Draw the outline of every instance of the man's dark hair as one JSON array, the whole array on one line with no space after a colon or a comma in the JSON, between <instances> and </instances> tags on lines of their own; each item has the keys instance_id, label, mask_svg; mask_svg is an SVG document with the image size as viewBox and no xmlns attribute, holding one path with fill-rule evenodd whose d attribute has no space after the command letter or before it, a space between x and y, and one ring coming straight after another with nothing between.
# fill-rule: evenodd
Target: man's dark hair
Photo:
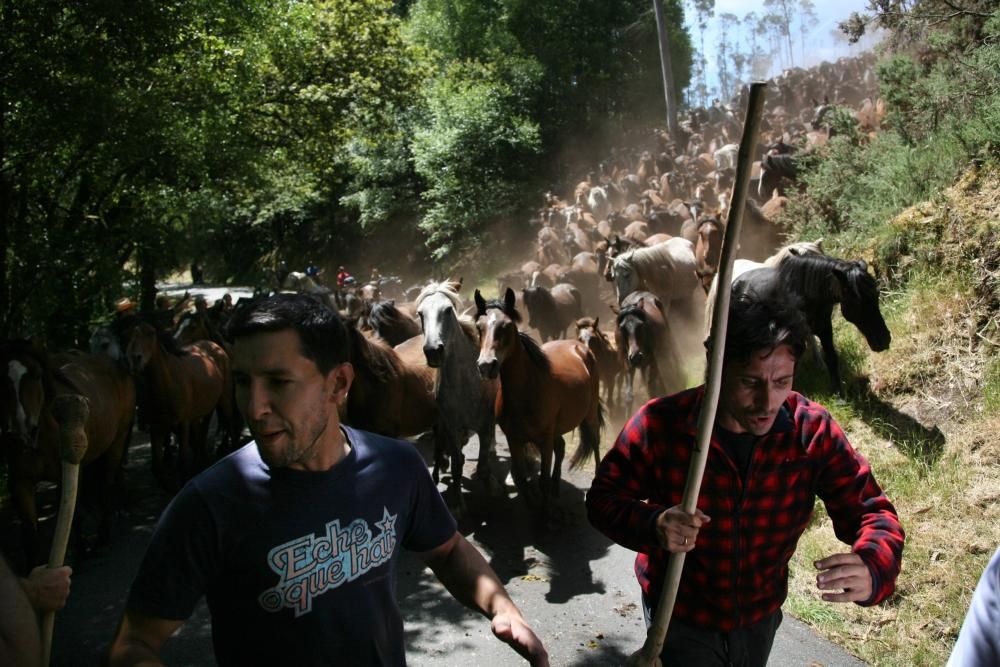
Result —
<instances>
[{"instance_id":1,"label":"man's dark hair","mask_svg":"<svg viewBox=\"0 0 1000 667\"><path fill-rule=\"evenodd\" d=\"M336 366L349 360L350 346L349 333L345 324L335 310L308 295L289 293L280 293L260 299L251 300L237 306L225 329L225 338L231 342L258 333L275 332L291 329L298 333L301 343L301 354L314 362L321 373L325 375Z\"/></svg>"},{"instance_id":2,"label":"man's dark hair","mask_svg":"<svg viewBox=\"0 0 1000 667\"><path fill-rule=\"evenodd\" d=\"M789 345L796 360L800 359L805 350L811 333L805 317L800 308L799 299L785 288L777 278L777 272L772 269L760 269L741 276L739 281L733 285L730 299L724 362L748 363L756 352L772 350L781 345ZM710 336L705 343L709 356L712 350L712 341Z\"/></svg>"}]
</instances>

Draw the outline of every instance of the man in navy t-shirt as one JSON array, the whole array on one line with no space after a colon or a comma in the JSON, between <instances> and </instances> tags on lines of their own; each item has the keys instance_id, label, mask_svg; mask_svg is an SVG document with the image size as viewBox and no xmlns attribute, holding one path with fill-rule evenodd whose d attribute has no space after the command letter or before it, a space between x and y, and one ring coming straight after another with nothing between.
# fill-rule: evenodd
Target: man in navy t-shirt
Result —
<instances>
[{"instance_id":1,"label":"man in navy t-shirt","mask_svg":"<svg viewBox=\"0 0 1000 667\"><path fill-rule=\"evenodd\" d=\"M130 592L126 610L109 652L113 666L158 660L161 646L186 620L203 594L208 599L216 659L220 665L283 664L405 665L402 622L395 595L399 548L417 551L455 598L492 619L492 631L534 665L548 666L546 651L480 553L459 533L417 451L410 444L341 426L338 414L353 380L353 367L347 362L349 339L345 325L333 311L304 295L280 294L236 310L229 325L237 401L256 440L191 480L164 511Z\"/></svg>"}]
</instances>

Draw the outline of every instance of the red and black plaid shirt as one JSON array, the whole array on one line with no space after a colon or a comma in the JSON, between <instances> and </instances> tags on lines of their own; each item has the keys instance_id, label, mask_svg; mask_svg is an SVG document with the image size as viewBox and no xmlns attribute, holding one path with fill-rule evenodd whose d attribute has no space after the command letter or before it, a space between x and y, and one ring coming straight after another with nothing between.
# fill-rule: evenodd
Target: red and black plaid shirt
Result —
<instances>
[{"instance_id":1,"label":"red and black plaid shirt","mask_svg":"<svg viewBox=\"0 0 1000 667\"><path fill-rule=\"evenodd\" d=\"M714 435L697 506L712 519L699 532L696 548L687 554L673 617L692 626L723 632L754 623L777 611L787 596L788 565L800 536L808 526L817 496L824 501L838 538L859 554L873 574L873 596L860 604L873 605L885 599L894 589L901 562L904 535L895 510L872 475L867 461L851 447L843 432L825 408L792 391L768 434L756 440L745 487L737 468ZM634 567L642 590L652 605L657 605L670 554L659 546L654 529L659 512L681 503L691 455L695 447L698 415L705 387L699 387L649 402L633 416L601 463L585 502L591 524L617 543L639 552Z\"/></svg>"}]
</instances>

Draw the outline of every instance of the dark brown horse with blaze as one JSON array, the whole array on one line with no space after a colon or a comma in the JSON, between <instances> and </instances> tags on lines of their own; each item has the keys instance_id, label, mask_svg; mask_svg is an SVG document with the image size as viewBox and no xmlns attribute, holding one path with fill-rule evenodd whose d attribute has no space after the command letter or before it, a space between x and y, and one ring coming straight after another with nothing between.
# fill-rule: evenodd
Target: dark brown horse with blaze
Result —
<instances>
[{"instance_id":1,"label":"dark brown horse with blaze","mask_svg":"<svg viewBox=\"0 0 1000 667\"><path fill-rule=\"evenodd\" d=\"M539 498L543 518L547 518L550 495L558 496L562 462L565 452L564 434L580 427L580 443L570 462L571 467L579 467L590 453L597 466L603 417L599 396L599 381L596 361L588 348L576 340L551 341L542 346L517 328L521 318L515 307L516 294L508 287L502 301L486 302L477 289L475 298L481 341L478 365L481 374L487 378L501 377L501 386L496 403L497 420L507 439L511 455L512 475L520 493L533 505L532 498ZM532 443L541 455L541 467L538 489L527 484L526 464L527 444Z\"/></svg>"},{"instance_id":2,"label":"dark brown horse with blaze","mask_svg":"<svg viewBox=\"0 0 1000 667\"><path fill-rule=\"evenodd\" d=\"M85 485L95 482L101 512L97 543L103 545L110 541L113 494L121 470L122 458L129 441L135 406L135 388L131 378L109 356L79 353L70 357L68 363L59 366L42 350L29 341L15 340L4 344L0 351L6 373L2 393L2 420L0 424L0 438L8 459L8 485L21 522L28 562L34 565L45 560L39 548L37 511L35 489L39 481L59 482L61 475L59 426L51 410L55 397L67 394L81 395L89 401L89 415L85 428L88 445L82 464Z\"/></svg>"}]
</instances>

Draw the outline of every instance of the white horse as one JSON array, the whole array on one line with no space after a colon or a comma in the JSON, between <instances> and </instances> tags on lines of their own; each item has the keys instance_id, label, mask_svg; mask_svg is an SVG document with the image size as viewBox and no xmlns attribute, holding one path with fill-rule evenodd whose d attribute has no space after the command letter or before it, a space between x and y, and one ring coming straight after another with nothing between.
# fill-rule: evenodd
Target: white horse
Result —
<instances>
[{"instance_id":1,"label":"white horse","mask_svg":"<svg viewBox=\"0 0 1000 667\"><path fill-rule=\"evenodd\" d=\"M461 490L461 484L464 461L462 449L471 433L477 433L479 438L479 455L475 476L482 480L491 491L498 486L492 474L490 463L495 447L495 406L499 380L482 379L477 364L479 353L479 335L472 318L459 314L463 306L458 290L460 282L432 282L421 291L415 302L424 332L423 350L429 367L438 368L435 392L438 418L435 427L435 478L443 453L450 455L452 477L449 489L453 496L457 515L464 513L465 505Z\"/></svg>"}]
</instances>

